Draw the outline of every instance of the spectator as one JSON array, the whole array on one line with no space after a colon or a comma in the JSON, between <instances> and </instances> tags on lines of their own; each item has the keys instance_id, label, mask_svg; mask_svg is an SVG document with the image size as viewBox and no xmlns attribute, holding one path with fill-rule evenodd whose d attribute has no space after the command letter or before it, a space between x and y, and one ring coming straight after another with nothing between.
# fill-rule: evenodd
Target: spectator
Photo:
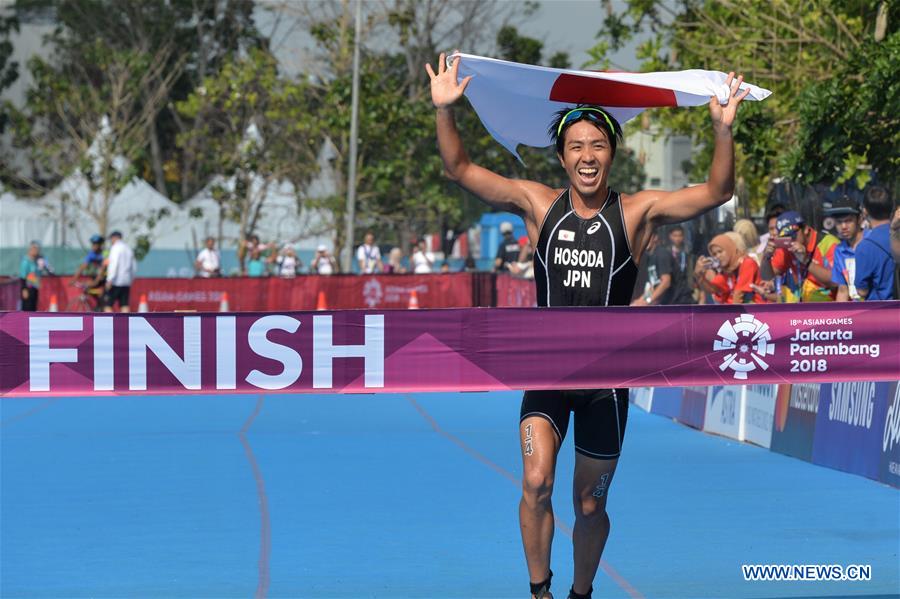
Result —
<instances>
[{"instance_id":1,"label":"spectator","mask_svg":"<svg viewBox=\"0 0 900 599\"><path fill-rule=\"evenodd\" d=\"M533 249L527 236L521 236L518 241L520 249L515 262L508 263L508 269L510 273L521 278L534 279L533 264Z\"/></svg>"},{"instance_id":2,"label":"spectator","mask_svg":"<svg viewBox=\"0 0 900 599\"><path fill-rule=\"evenodd\" d=\"M667 249L660 246L658 233L654 230L642 257L639 269L638 281L643 281L643 285L636 287L636 293L631 303L632 306L656 305L666 303L671 295L672 271L672 262L671 257Z\"/></svg>"},{"instance_id":3,"label":"spectator","mask_svg":"<svg viewBox=\"0 0 900 599\"><path fill-rule=\"evenodd\" d=\"M872 231L859 242L856 248L856 262L855 285L860 296L867 301L892 299L893 295L894 279L894 265L891 252L890 233L890 220L894 208L892 199L887 189L878 184L867 189L864 199L863 206Z\"/></svg>"},{"instance_id":4,"label":"spectator","mask_svg":"<svg viewBox=\"0 0 900 599\"><path fill-rule=\"evenodd\" d=\"M768 208L765 217L767 232L760 237L759 243L755 250L758 255L763 255L769 241L777 236L777 228L776 226L778 217L782 214L787 211L786 207L781 204L774 204Z\"/></svg>"},{"instance_id":5,"label":"spectator","mask_svg":"<svg viewBox=\"0 0 900 599\"><path fill-rule=\"evenodd\" d=\"M258 245L249 250L249 258L246 264L246 276L251 277L263 277L268 275L268 266L267 261L263 258L261 250Z\"/></svg>"},{"instance_id":6,"label":"spectator","mask_svg":"<svg viewBox=\"0 0 900 599\"><path fill-rule=\"evenodd\" d=\"M338 266L336 260L329 252L327 246L320 244L317 248L316 254L310 266L311 273L321 275L331 275L338 273Z\"/></svg>"},{"instance_id":7,"label":"spectator","mask_svg":"<svg viewBox=\"0 0 900 599\"><path fill-rule=\"evenodd\" d=\"M505 221L500 224L500 231L502 234L502 238L498 246L493 270L496 272L508 272L510 264L517 262L520 250L519 244L513 236L513 225Z\"/></svg>"},{"instance_id":8,"label":"spectator","mask_svg":"<svg viewBox=\"0 0 900 599\"><path fill-rule=\"evenodd\" d=\"M767 230L760 238L760 242L755 251L760 258L759 264L762 280L772 280L775 276L773 272L768 258L765 253L770 240L777 237L776 223L779 216L786 211L786 207L781 204L775 204L770 206L765 215L765 219Z\"/></svg>"},{"instance_id":9,"label":"spectator","mask_svg":"<svg viewBox=\"0 0 900 599\"><path fill-rule=\"evenodd\" d=\"M445 260L441 263L439 272L443 274L446 273L450 273L450 267L449 263Z\"/></svg>"},{"instance_id":10,"label":"spectator","mask_svg":"<svg viewBox=\"0 0 900 599\"><path fill-rule=\"evenodd\" d=\"M240 265L242 275L247 276L247 271L246 262L247 256L251 253L253 249L259 249L261 253L264 248L260 242L259 237L255 234L250 234L245 237L244 242L239 245L238 252L238 258Z\"/></svg>"},{"instance_id":11,"label":"spectator","mask_svg":"<svg viewBox=\"0 0 900 599\"><path fill-rule=\"evenodd\" d=\"M831 272L833 264L833 255L838 242L834 236L821 234L814 228L807 225L802 217L795 211L788 211L781 214L776 224L778 238L770 238L762 259L770 265L777 282L776 287L783 301L788 303L834 301L838 286L831 281Z\"/></svg>"},{"instance_id":12,"label":"spectator","mask_svg":"<svg viewBox=\"0 0 900 599\"><path fill-rule=\"evenodd\" d=\"M297 256L295 249L292 244L286 244L278 255L273 253L267 260L268 264L277 263L278 272L278 276L285 278L294 278L301 271L302 263Z\"/></svg>"},{"instance_id":13,"label":"spectator","mask_svg":"<svg viewBox=\"0 0 900 599\"><path fill-rule=\"evenodd\" d=\"M733 237L726 233L715 236L708 245L709 256L703 256L698 259L694 271L700 289L710 293L717 304L765 303L765 299L755 289L761 285L758 264L741 250Z\"/></svg>"},{"instance_id":14,"label":"spectator","mask_svg":"<svg viewBox=\"0 0 900 599\"><path fill-rule=\"evenodd\" d=\"M195 271L198 277L204 278L217 277L221 275L219 253L215 248L215 240L212 236L208 236L205 241L205 246L198 254L195 261Z\"/></svg>"},{"instance_id":15,"label":"spectator","mask_svg":"<svg viewBox=\"0 0 900 599\"><path fill-rule=\"evenodd\" d=\"M858 301L862 299L857 292L855 285L855 248L863 238L864 234L861 224L861 212L857 201L845 196L835 202L826 211L826 215L834 221L840 243L835 249L831 276L832 282L838 286L836 301Z\"/></svg>"},{"instance_id":16,"label":"spectator","mask_svg":"<svg viewBox=\"0 0 900 599\"><path fill-rule=\"evenodd\" d=\"M74 274L70 285L75 285L80 277L89 277L90 279L84 292L95 299L96 305L95 309L100 310L103 306L103 298L105 290L106 273L103 247L105 240L101 235L95 234L90 238L91 248L83 261L79 265Z\"/></svg>"},{"instance_id":17,"label":"spectator","mask_svg":"<svg viewBox=\"0 0 900 599\"><path fill-rule=\"evenodd\" d=\"M49 264L42 256L40 250L40 244L36 241L32 241L26 254L20 264L22 311L36 311L37 309L41 277L52 274Z\"/></svg>"},{"instance_id":18,"label":"spectator","mask_svg":"<svg viewBox=\"0 0 900 599\"><path fill-rule=\"evenodd\" d=\"M118 231L113 231L109 237L111 243L107 267L106 292L104 300L104 311L113 312L117 302L121 312L130 312L130 289L136 272L136 264L132 250L122 239L122 234Z\"/></svg>"},{"instance_id":19,"label":"spectator","mask_svg":"<svg viewBox=\"0 0 900 599\"><path fill-rule=\"evenodd\" d=\"M759 266L761 259L761 255L756 251L760 244L760 237L754 223L748 219L740 219L734 223L733 231L740 236L746 249L747 255L754 259Z\"/></svg>"},{"instance_id":20,"label":"spectator","mask_svg":"<svg viewBox=\"0 0 900 599\"><path fill-rule=\"evenodd\" d=\"M670 245L665 250L669 254L671 261L670 271L672 276L671 289L668 304L694 304L692 284L693 260L686 250L685 245L685 236L683 227L676 224L670 228L668 235Z\"/></svg>"},{"instance_id":21,"label":"spectator","mask_svg":"<svg viewBox=\"0 0 900 599\"><path fill-rule=\"evenodd\" d=\"M411 258L412 269L415 274L427 274L433 272L433 267L435 260L433 253L427 250L426 240L420 239L417 244L416 249Z\"/></svg>"},{"instance_id":22,"label":"spectator","mask_svg":"<svg viewBox=\"0 0 900 599\"><path fill-rule=\"evenodd\" d=\"M468 254L464 262L463 268L463 272L473 273L478 271L476 262L474 258L471 254Z\"/></svg>"},{"instance_id":23,"label":"spectator","mask_svg":"<svg viewBox=\"0 0 900 599\"><path fill-rule=\"evenodd\" d=\"M374 233L368 231L364 237L364 243L358 247L356 255L361 274L371 274L383 272L383 265L379 248L375 243Z\"/></svg>"},{"instance_id":24,"label":"spectator","mask_svg":"<svg viewBox=\"0 0 900 599\"><path fill-rule=\"evenodd\" d=\"M384 272L388 274L405 274L408 270L402 265L403 253L401 247L393 247L389 253L388 262L384 268Z\"/></svg>"}]
</instances>

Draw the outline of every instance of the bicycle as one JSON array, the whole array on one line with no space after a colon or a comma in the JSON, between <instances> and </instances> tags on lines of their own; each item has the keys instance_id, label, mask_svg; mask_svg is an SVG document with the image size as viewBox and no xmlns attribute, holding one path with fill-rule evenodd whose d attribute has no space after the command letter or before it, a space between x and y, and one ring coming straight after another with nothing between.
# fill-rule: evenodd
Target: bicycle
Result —
<instances>
[{"instance_id":1,"label":"bicycle","mask_svg":"<svg viewBox=\"0 0 900 599\"><path fill-rule=\"evenodd\" d=\"M103 312L103 303L102 299L103 287L90 287L85 283L78 281L72 281L70 285L79 289L80 294L67 302L66 309L67 312ZM94 289L100 293L93 293Z\"/></svg>"}]
</instances>

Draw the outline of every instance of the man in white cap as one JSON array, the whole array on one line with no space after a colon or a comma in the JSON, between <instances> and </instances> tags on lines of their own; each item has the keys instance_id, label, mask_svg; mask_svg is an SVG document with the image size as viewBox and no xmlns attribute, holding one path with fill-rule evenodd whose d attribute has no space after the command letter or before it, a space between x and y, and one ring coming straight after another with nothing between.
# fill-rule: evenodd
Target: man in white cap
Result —
<instances>
[{"instance_id":1,"label":"man in white cap","mask_svg":"<svg viewBox=\"0 0 900 599\"><path fill-rule=\"evenodd\" d=\"M337 264L333 256L329 254L327 246L320 244L317 248L316 254L311 264L310 269L312 274L325 275L330 275L334 274L338 271Z\"/></svg>"},{"instance_id":2,"label":"man in white cap","mask_svg":"<svg viewBox=\"0 0 900 599\"><path fill-rule=\"evenodd\" d=\"M509 265L518 261L518 257L520 252L520 246L513 234L513 226L509 221L505 221L500 224L500 231L502 234L502 238L498 246L493 270L496 272L509 272Z\"/></svg>"}]
</instances>

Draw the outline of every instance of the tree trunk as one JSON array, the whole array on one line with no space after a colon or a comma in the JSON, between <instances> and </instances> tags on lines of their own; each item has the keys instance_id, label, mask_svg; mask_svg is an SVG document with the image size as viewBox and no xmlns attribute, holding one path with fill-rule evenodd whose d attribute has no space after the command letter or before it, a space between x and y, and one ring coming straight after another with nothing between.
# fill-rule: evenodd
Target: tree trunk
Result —
<instances>
[{"instance_id":1,"label":"tree trunk","mask_svg":"<svg viewBox=\"0 0 900 599\"><path fill-rule=\"evenodd\" d=\"M149 133L151 148L151 155L152 165L155 181L155 188L161 194L168 197L162 160L162 158L157 129L155 120L151 123Z\"/></svg>"}]
</instances>

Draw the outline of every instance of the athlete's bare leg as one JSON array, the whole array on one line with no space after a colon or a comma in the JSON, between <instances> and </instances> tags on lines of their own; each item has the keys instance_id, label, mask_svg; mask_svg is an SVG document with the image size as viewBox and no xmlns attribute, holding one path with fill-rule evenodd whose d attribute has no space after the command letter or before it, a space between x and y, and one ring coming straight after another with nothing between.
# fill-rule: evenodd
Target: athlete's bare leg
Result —
<instances>
[{"instance_id":1,"label":"athlete's bare leg","mask_svg":"<svg viewBox=\"0 0 900 599\"><path fill-rule=\"evenodd\" d=\"M573 488L573 498L576 518L573 530L574 562L574 579L573 590L580 594L586 594L591 588L610 529L610 522L606 510L607 497L617 465L618 459L605 460L592 458L576 452L576 458Z\"/></svg>"},{"instance_id":2,"label":"athlete's bare leg","mask_svg":"<svg viewBox=\"0 0 900 599\"><path fill-rule=\"evenodd\" d=\"M520 422L520 437L523 459L523 492L519 510L520 526L530 579L531 583L540 583L548 578L552 540L554 531L554 519L551 501L557 457L560 442L551 423L543 417L532 416Z\"/></svg>"}]
</instances>

